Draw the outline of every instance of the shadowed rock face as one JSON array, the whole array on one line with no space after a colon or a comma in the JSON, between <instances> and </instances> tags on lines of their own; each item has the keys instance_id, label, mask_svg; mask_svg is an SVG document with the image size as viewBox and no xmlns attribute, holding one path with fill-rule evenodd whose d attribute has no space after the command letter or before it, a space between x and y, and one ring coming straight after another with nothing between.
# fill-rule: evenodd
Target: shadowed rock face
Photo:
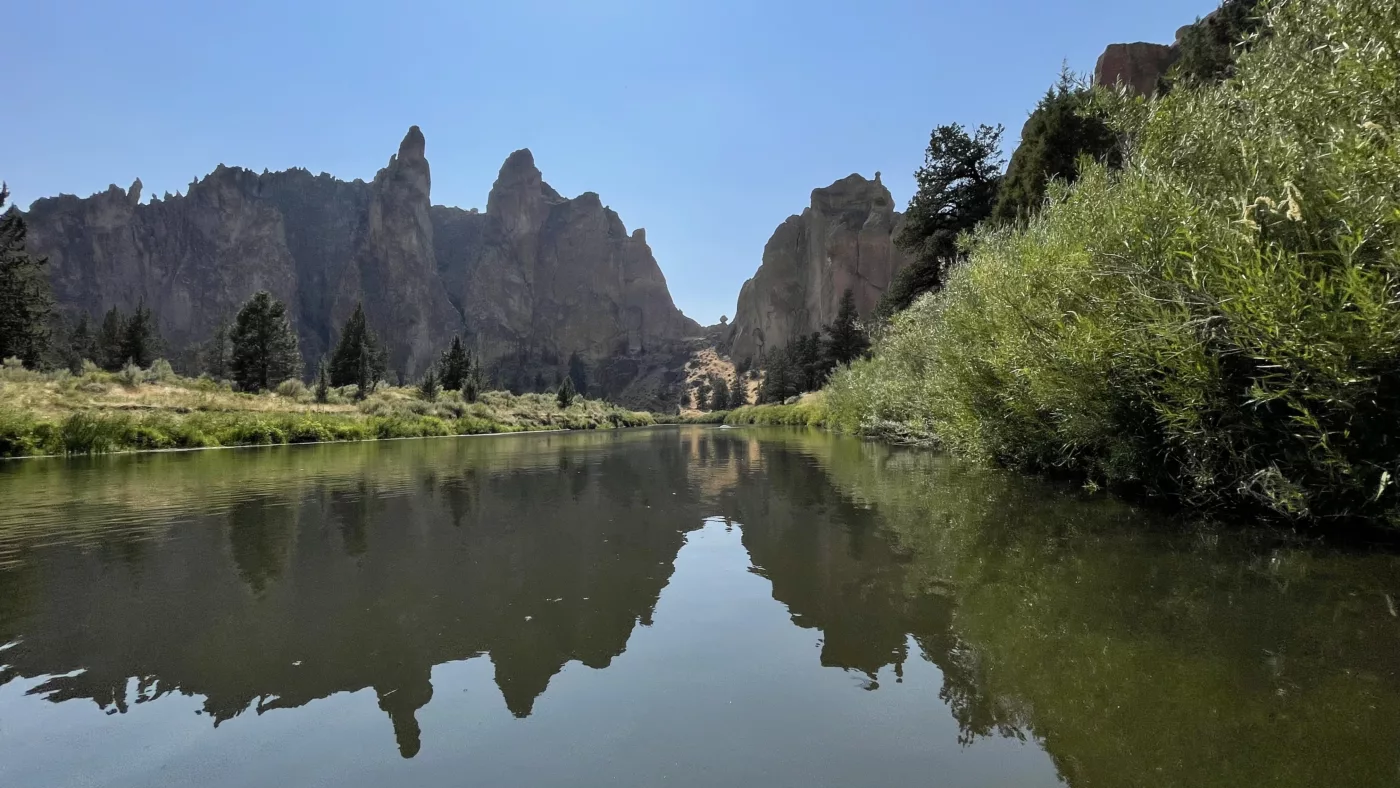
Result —
<instances>
[{"instance_id":1,"label":"shadowed rock face","mask_svg":"<svg viewBox=\"0 0 1400 788\"><path fill-rule=\"evenodd\" d=\"M798 335L819 331L835 317L843 291L852 288L859 313L869 315L897 272L909 261L892 243L901 217L894 209L894 201L877 174L873 181L855 174L812 192L810 207L781 224L766 245L758 272L741 287L729 341L730 356L737 361L746 358L759 359L764 352L779 348Z\"/></svg>"},{"instance_id":2,"label":"shadowed rock face","mask_svg":"<svg viewBox=\"0 0 1400 788\"><path fill-rule=\"evenodd\" d=\"M468 333L490 363L509 358L513 375L561 370L575 351L600 369L617 356L642 357L700 333L700 327L677 310L641 229L628 235L619 217L590 192L568 201L544 183L528 149L515 152L505 162L484 213L430 205L431 179L424 136L415 125L374 181L344 181L299 169L261 174L222 165L190 186L188 193L140 203L141 182L82 198L67 195L35 201L28 214L31 249L48 256L56 297L66 312L99 314L114 305L128 311L143 301L154 310L171 356L183 360L254 292L264 288L289 304L308 366L334 346L340 326L359 301L388 346L392 369L410 379L420 375L456 333ZM629 381L598 381L602 390L622 390Z\"/></svg>"}]
</instances>

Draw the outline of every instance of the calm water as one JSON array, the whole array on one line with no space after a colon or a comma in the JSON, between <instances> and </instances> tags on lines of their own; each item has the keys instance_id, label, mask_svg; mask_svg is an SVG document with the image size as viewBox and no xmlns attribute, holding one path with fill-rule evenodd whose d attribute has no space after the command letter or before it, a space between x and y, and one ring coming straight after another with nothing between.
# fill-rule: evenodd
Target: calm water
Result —
<instances>
[{"instance_id":1,"label":"calm water","mask_svg":"<svg viewBox=\"0 0 1400 788\"><path fill-rule=\"evenodd\" d=\"M1291 545L1239 533L1170 529L1139 510L961 466L935 455L798 431L661 428L652 430L394 442L0 464L0 786L522 785L743 786L1400 786L1400 559Z\"/></svg>"}]
</instances>

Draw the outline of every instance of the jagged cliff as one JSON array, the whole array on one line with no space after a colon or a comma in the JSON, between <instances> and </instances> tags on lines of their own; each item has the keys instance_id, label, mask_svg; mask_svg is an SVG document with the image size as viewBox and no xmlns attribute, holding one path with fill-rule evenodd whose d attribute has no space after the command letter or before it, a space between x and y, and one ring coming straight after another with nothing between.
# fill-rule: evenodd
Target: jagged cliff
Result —
<instances>
[{"instance_id":1,"label":"jagged cliff","mask_svg":"<svg viewBox=\"0 0 1400 788\"><path fill-rule=\"evenodd\" d=\"M567 200L544 183L529 151L517 151L505 162L484 213L430 205L431 180L424 136L415 125L374 181L344 181L299 169L261 174L225 165L190 185L188 193L141 202L141 182L82 198L67 195L35 201L28 214L30 248L49 257L56 298L65 312L99 314L114 305L129 311L141 300L153 309L172 356L186 355L253 292L265 288L289 304L308 364L332 348L340 326L359 301L388 346L392 369L409 379L421 374L456 332L465 332L484 354L502 386L557 375L575 351L596 366L599 391L626 392L633 381L616 377L652 367L678 343L702 330L676 308L641 229L628 235L619 217L590 192Z\"/></svg>"},{"instance_id":2,"label":"jagged cliff","mask_svg":"<svg viewBox=\"0 0 1400 788\"><path fill-rule=\"evenodd\" d=\"M854 174L812 192L810 207L786 220L767 242L758 272L742 286L726 349L733 360L759 360L765 352L781 347L798 335L818 331L834 318L844 289L852 288L859 313L869 315L895 275L909 261L892 243L902 215L895 211L893 199L877 173L873 181Z\"/></svg>"}]
</instances>

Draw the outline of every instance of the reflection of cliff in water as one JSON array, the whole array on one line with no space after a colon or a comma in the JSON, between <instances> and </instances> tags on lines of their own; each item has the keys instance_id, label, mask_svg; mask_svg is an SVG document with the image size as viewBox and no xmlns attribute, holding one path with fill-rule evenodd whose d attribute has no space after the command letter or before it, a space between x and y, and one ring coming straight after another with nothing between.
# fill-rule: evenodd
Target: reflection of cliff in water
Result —
<instances>
[{"instance_id":1,"label":"reflection of cliff in water","mask_svg":"<svg viewBox=\"0 0 1400 788\"><path fill-rule=\"evenodd\" d=\"M702 518L685 481L687 444L670 442L594 453L564 453L550 466L499 471L486 467L424 470L408 489L377 490L373 477L327 485L290 497L263 495L235 504L227 513L183 524L175 536L131 560L113 561L108 550L51 549L38 560L0 573L7 601L0 609L0 633L20 641L7 652L0 684L16 676L53 676L32 691L54 701L88 698L114 713L172 692L205 697L204 711L217 723L245 712L299 706L334 693L373 688L407 758L420 748L416 711L431 699L430 669L437 664L489 654L506 705L515 716L526 717L552 678L571 659L601 669L623 651L635 623L648 623L687 530L700 527ZM128 700L129 676L137 679L137 698Z\"/></svg>"}]
</instances>

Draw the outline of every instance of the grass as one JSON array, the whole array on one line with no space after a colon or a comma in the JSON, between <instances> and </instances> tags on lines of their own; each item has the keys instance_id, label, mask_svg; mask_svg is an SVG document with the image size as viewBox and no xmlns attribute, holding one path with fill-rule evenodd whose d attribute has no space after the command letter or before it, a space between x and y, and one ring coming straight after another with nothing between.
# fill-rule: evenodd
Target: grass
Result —
<instances>
[{"instance_id":1,"label":"grass","mask_svg":"<svg viewBox=\"0 0 1400 788\"><path fill-rule=\"evenodd\" d=\"M42 374L8 363L0 373L0 457L89 454L129 451L374 440L555 430L585 430L645 426L655 422L650 414L628 411L600 401L577 399L569 408L560 409L552 395L487 392L475 403L465 403L456 391L429 402L417 398L416 389L382 387L363 402L353 402L353 388L333 391L327 403L317 403L304 386L284 385L276 393L242 394L212 380L181 378L157 368L158 377L141 370L107 373L91 369L76 377L65 371Z\"/></svg>"},{"instance_id":2,"label":"grass","mask_svg":"<svg viewBox=\"0 0 1400 788\"><path fill-rule=\"evenodd\" d=\"M1095 97L1130 151L1121 171L1087 163L1077 184L1054 189L1039 216L1022 225L984 229L968 240L969 261L952 272L944 291L918 301L887 329L873 357L837 374L826 391L833 425L862 433L893 422L976 460L1041 473L1070 474L1092 484L1162 498L1197 510L1241 509L1293 522L1336 527L1354 520L1400 524L1400 214L1400 6L1384 0L1319 0L1272 4L1265 39L1239 58L1236 76L1220 85L1181 89L1153 100L1102 91Z\"/></svg>"}]
</instances>

